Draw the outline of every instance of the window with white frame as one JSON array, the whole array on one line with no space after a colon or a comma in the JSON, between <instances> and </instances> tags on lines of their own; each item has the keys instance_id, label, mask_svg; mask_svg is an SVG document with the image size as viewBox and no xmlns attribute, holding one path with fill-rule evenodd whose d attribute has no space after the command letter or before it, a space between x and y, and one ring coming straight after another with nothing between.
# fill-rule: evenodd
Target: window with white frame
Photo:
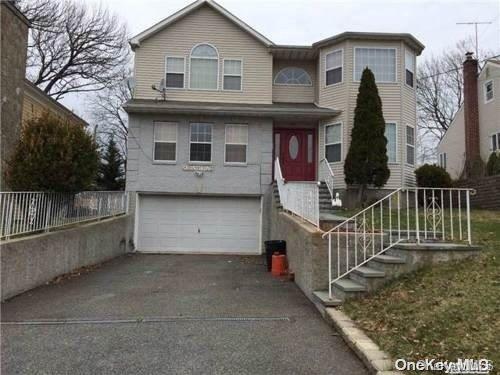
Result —
<instances>
[{"instance_id":1,"label":"window with white frame","mask_svg":"<svg viewBox=\"0 0 500 375\"><path fill-rule=\"evenodd\" d=\"M212 124L208 123L190 123L190 162L211 162L212 146Z\"/></svg>"},{"instance_id":2,"label":"window with white frame","mask_svg":"<svg viewBox=\"0 0 500 375\"><path fill-rule=\"evenodd\" d=\"M445 153L440 153L439 156L439 166L444 169L446 170L447 162L447 154Z\"/></svg>"},{"instance_id":3,"label":"window with white frame","mask_svg":"<svg viewBox=\"0 0 500 375\"><path fill-rule=\"evenodd\" d=\"M341 161L342 155L342 124L340 123L325 126L325 157L330 163L335 162Z\"/></svg>"},{"instance_id":4,"label":"window with white frame","mask_svg":"<svg viewBox=\"0 0 500 375\"><path fill-rule=\"evenodd\" d=\"M355 54L354 81L360 81L364 69L368 67L373 73L377 82L396 82L396 50L393 48L363 48L355 47Z\"/></svg>"},{"instance_id":5,"label":"window with white frame","mask_svg":"<svg viewBox=\"0 0 500 375\"><path fill-rule=\"evenodd\" d=\"M492 80L485 82L484 87L484 93L485 103L491 102L494 98L494 85Z\"/></svg>"},{"instance_id":6,"label":"window with white frame","mask_svg":"<svg viewBox=\"0 0 500 375\"><path fill-rule=\"evenodd\" d=\"M223 89L228 90L241 91L242 87L242 61L233 59L225 59L223 66L224 71L223 72Z\"/></svg>"},{"instance_id":7,"label":"window with white frame","mask_svg":"<svg viewBox=\"0 0 500 375\"><path fill-rule=\"evenodd\" d=\"M386 123L385 128L385 137L387 140L387 147L386 145L387 150L388 162L391 163L396 163L397 161L397 127L396 123Z\"/></svg>"},{"instance_id":8,"label":"window with white frame","mask_svg":"<svg viewBox=\"0 0 500 375\"><path fill-rule=\"evenodd\" d=\"M213 46L206 44L200 44L193 48L190 58L190 75L189 80L191 89L195 89L218 90L218 75L219 63L218 52Z\"/></svg>"},{"instance_id":9,"label":"window with white frame","mask_svg":"<svg viewBox=\"0 0 500 375\"><path fill-rule=\"evenodd\" d=\"M172 162L176 161L177 127L177 123L171 122L154 122L154 161Z\"/></svg>"},{"instance_id":10,"label":"window with white frame","mask_svg":"<svg viewBox=\"0 0 500 375\"><path fill-rule=\"evenodd\" d=\"M411 87L414 87L415 61L415 56L411 51L407 50L405 50L405 76L406 84Z\"/></svg>"},{"instance_id":11,"label":"window with white frame","mask_svg":"<svg viewBox=\"0 0 500 375\"><path fill-rule=\"evenodd\" d=\"M415 131L414 127L407 125L406 128L406 163L412 165L416 164L415 163Z\"/></svg>"},{"instance_id":12,"label":"window with white frame","mask_svg":"<svg viewBox=\"0 0 500 375\"><path fill-rule=\"evenodd\" d=\"M225 130L225 162L230 163L245 164L247 161L248 133L248 125L232 124L227 124Z\"/></svg>"},{"instance_id":13,"label":"window with white frame","mask_svg":"<svg viewBox=\"0 0 500 375\"><path fill-rule=\"evenodd\" d=\"M338 50L327 54L325 58L326 59L325 64L326 73L325 80L327 86L342 82L343 78L343 50Z\"/></svg>"},{"instance_id":14,"label":"window with white frame","mask_svg":"<svg viewBox=\"0 0 500 375\"><path fill-rule=\"evenodd\" d=\"M496 151L500 150L500 132L496 133L491 136L491 151Z\"/></svg>"},{"instance_id":15,"label":"window with white frame","mask_svg":"<svg viewBox=\"0 0 500 375\"><path fill-rule=\"evenodd\" d=\"M184 74L185 69L184 64L185 60L181 57L166 57L166 78L165 83L167 88L184 88Z\"/></svg>"},{"instance_id":16,"label":"window with white frame","mask_svg":"<svg viewBox=\"0 0 500 375\"><path fill-rule=\"evenodd\" d=\"M296 67L286 67L278 72L275 78L274 84L281 85L304 85L308 86L312 85L312 81L310 76L304 69Z\"/></svg>"}]
</instances>

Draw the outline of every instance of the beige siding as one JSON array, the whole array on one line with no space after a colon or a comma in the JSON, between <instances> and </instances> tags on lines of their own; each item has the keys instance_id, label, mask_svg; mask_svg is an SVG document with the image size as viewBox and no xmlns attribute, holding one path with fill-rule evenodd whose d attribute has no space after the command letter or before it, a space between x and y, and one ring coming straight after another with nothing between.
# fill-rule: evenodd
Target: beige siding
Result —
<instances>
[{"instance_id":1,"label":"beige siding","mask_svg":"<svg viewBox=\"0 0 500 375\"><path fill-rule=\"evenodd\" d=\"M389 42L383 43L379 42L348 41L326 48L320 50L318 75L319 77L318 105L331 107L341 110L341 114L331 121L322 122L319 133L320 149L320 161L324 156L324 124L333 123L339 121L343 123L343 132L342 155L344 160L347 155L354 118L359 82L354 82L353 75L354 47L383 47L396 48L397 70L397 83L378 83L379 94L382 100L384 117L387 122L393 122L397 124L398 137L397 152L397 163L390 164L391 176L385 187L391 189L406 185L414 185L414 167L406 164L406 125L416 126L416 113L415 90L407 86L404 81L404 44L399 42ZM325 87L325 54L338 49L343 49L344 66L343 71L343 82L336 85ZM335 174L339 189L345 187L342 162L330 164Z\"/></svg>"},{"instance_id":2,"label":"beige siding","mask_svg":"<svg viewBox=\"0 0 500 375\"><path fill-rule=\"evenodd\" d=\"M174 56L185 57L186 61L185 68L186 89L173 89L167 90L167 97L171 100L252 103L272 103L272 57L265 46L261 43L208 6L203 6L170 26L142 42L135 52L135 69L136 85L135 98L146 99L154 99L159 95L151 89L151 84L158 84L165 74L164 62L166 56ZM219 53L219 90L189 90L189 57L191 49L198 43L209 43L215 46ZM243 79L241 92L227 91L222 91L222 62L223 58L230 59L243 59Z\"/></svg>"},{"instance_id":3,"label":"beige siding","mask_svg":"<svg viewBox=\"0 0 500 375\"><path fill-rule=\"evenodd\" d=\"M500 132L500 67L497 67L492 64L489 64L485 71L483 71L479 78L478 86L479 92L479 112L480 134L480 149L481 157L486 163L491 153L491 134ZM485 103L484 85L488 80L493 80L494 90L494 98L492 102Z\"/></svg>"},{"instance_id":4,"label":"beige siding","mask_svg":"<svg viewBox=\"0 0 500 375\"><path fill-rule=\"evenodd\" d=\"M447 163L446 169L452 178L455 179L459 178L464 168L465 152L465 137L464 116L463 105L457 113L455 117L437 148L439 154L446 153Z\"/></svg>"},{"instance_id":5,"label":"beige siding","mask_svg":"<svg viewBox=\"0 0 500 375\"><path fill-rule=\"evenodd\" d=\"M313 103L315 99L316 77L316 67L314 61L301 61L279 60L274 60L273 67L273 102L311 103ZM311 86L278 85L274 84L274 80L279 71L287 67L296 67L301 68L307 71L311 78L312 82Z\"/></svg>"}]
</instances>

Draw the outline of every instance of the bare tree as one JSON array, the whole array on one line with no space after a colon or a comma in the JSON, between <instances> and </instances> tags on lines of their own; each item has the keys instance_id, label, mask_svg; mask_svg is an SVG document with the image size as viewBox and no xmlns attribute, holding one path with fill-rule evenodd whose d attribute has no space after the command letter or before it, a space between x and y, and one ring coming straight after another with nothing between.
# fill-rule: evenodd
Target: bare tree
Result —
<instances>
[{"instance_id":1,"label":"bare tree","mask_svg":"<svg viewBox=\"0 0 500 375\"><path fill-rule=\"evenodd\" d=\"M127 30L124 24L114 15L100 6L96 7L75 0L62 2L55 0L20 0L18 4L23 12L33 21L28 49L28 78L49 95L58 100L70 92L82 92L102 90L110 86L120 78L121 70L128 58Z\"/></svg>"},{"instance_id":2,"label":"bare tree","mask_svg":"<svg viewBox=\"0 0 500 375\"><path fill-rule=\"evenodd\" d=\"M94 93L87 98L91 114L91 120L96 130L96 136L100 144L107 144L111 136L116 141L121 153L124 158L126 158L127 152L128 116L122 107L125 102L132 98L133 90L131 69L126 68L121 71L121 79L117 80L116 83L103 90Z\"/></svg>"}]
</instances>

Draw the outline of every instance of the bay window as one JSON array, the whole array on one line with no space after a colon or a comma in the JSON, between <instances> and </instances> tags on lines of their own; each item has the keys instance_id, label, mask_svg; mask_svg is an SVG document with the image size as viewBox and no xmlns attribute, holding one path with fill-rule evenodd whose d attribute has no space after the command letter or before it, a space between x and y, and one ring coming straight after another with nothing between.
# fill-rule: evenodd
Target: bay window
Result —
<instances>
[{"instance_id":1,"label":"bay window","mask_svg":"<svg viewBox=\"0 0 500 375\"><path fill-rule=\"evenodd\" d=\"M385 128L385 137L387 140L387 147L386 145L387 150L388 162L391 163L396 163L397 161L397 127L396 123L386 123Z\"/></svg>"},{"instance_id":2,"label":"bay window","mask_svg":"<svg viewBox=\"0 0 500 375\"><path fill-rule=\"evenodd\" d=\"M356 47L354 50L355 54L354 61L354 80L360 82L363 70L367 67L373 72L377 83L382 82L396 82L396 49L392 48L362 48Z\"/></svg>"},{"instance_id":3,"label":"bay window","mask_svg":"<svg viewBox=\"0 0 500 375\"><path fill-rule=\"evenodd\" d=\"M325 157L330 163L335 162L341 161L342 155L342 124L340 123L325 126Z\"/></svg>"}]
</instances>

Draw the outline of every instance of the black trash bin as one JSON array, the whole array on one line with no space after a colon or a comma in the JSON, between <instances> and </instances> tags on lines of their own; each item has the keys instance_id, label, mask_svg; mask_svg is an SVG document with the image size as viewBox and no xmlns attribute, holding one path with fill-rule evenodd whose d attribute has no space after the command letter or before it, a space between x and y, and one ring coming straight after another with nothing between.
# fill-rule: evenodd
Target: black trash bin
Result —
<instances>
[{"instance_id":1,"label":"black trash bin","mask_svg":"<svg viewBox=\"0 0 500 375\"><path fill-rule=\"evenodd\" d=\"M277 253L286 255L286 241L282 240L273 240L269 241L264 241L266 253L267 269L269 271L271 271L272 265L272 256L276 251Z\"/></svg>"}]
</instances>

